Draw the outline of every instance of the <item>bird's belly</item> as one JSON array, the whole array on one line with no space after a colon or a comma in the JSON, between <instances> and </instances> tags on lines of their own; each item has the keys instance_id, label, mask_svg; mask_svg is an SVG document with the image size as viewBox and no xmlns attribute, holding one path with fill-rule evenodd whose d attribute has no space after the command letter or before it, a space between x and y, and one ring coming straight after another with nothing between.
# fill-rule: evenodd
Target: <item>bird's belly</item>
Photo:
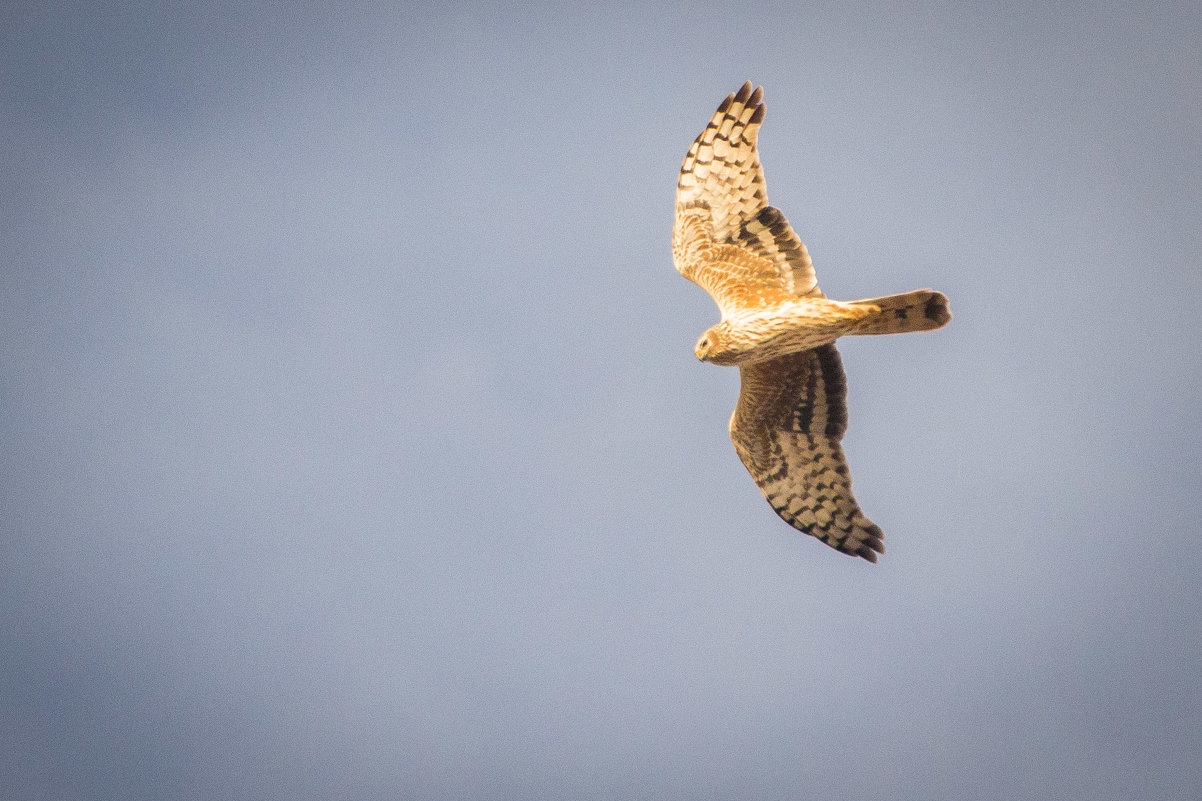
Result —
<instances>
[{"instance_id":1,"label":"bird's belly","mask_svg":"<svg viewBox=\"0 0 1202 801\"><path fill-rule=\"evenodd\" d=\"M739 323L739 327L746 331L752 344L747 350L747 361L759 361L812 349L832 342L852 329L858 320L859 314L848 315L845 304L823 299L817 302L808 300L752 316Z\"/></svg>"}]
</instances>

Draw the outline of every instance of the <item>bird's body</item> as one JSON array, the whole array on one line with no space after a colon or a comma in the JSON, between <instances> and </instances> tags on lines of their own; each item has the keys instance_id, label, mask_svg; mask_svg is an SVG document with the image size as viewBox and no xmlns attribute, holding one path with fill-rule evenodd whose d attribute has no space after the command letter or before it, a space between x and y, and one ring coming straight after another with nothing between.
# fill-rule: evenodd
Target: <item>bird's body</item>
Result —
<instances>
[{"instance_id":1,"label":"bird's body","mask_svg":"<svg viewBox=\"0 0 1202 801\"><path fill-rule=\"evenodd\" d=\"M725 366L749 364L828 344L852 330L870 312L869 308L823 299L783 301L757 310L735 313L709 329L699 341L696 355L702 360Z\"/></svg>"},{"instance_id":2,"label":"bird's body","mask_svg":"<svg viewBox=\"0 0 1202 801\"><path fill-rule=\"evenodd\" d=\"M808 252L780 212L768 205L755 141L764 115L761 90L747 84L724 101L685 158L678 183L673 246L674 265L681 274L704 288L717 301L723 319L704 333L695 347L696 357L719 365L740 365L742 390L729 429L737 452L773 508L787 523L845 552L873 561L883 550L883 533L862 514L850 490L851 480L839 442L846 428L845 379L834 341L843 335L900 333L937 329L951 320L945 296L931 289L850 302L827 299L818 287Z\"/></svg>"}]
</instances>

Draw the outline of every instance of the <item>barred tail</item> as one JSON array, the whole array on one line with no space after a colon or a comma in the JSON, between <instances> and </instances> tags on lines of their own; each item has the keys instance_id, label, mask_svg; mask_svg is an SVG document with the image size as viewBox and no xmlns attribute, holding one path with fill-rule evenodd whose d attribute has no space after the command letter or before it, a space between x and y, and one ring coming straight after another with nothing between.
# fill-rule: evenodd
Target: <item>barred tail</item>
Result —
<instances>
[{"instance_id":1,"label":"barred tail","mask_svg":"<svg viewBox=\"0 0 1202 801\"><path fill-rule=\"evenodd\" d=\"M924 289L890 296L854 301L853 305L874 305L880 310L863 317L849 333L859 335L891 334L935 330L947 324L952 317L946 296L936 291Z\"/></svg>"}]
</instances>

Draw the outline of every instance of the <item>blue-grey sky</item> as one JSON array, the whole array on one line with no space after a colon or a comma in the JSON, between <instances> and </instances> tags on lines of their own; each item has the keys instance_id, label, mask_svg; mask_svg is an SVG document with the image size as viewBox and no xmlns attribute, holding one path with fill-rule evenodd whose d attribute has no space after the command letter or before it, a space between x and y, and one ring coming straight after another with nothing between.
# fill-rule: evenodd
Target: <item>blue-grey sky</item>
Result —
<instances>
[{"instance_id":1,"label":"blue-grey sky","mask_svg":"<svg viewBox=\"0 0 1202 801\"><path fill-rule=\"evenodd\" d=\"M1202 12L1197 3L497 4L146 3L6 4L0 12L0 639L0 797L60 799L609 799L620 798L1193 799L1202 785L1202 545L1202 357ZM948 293L956 319L939 333L843 341L851 422L845 443L862 505L888 536L880 565L849 559L790 529L773 514L737 460L726 433L738 372L696 362L691 346L718 315L708 297L673 271L669 243L676 170L717 103L747 78L766 87L767 117L760 141L770 195L806 241L828 295L850 299L931 286Z\"/></svg>"}]
</instances>

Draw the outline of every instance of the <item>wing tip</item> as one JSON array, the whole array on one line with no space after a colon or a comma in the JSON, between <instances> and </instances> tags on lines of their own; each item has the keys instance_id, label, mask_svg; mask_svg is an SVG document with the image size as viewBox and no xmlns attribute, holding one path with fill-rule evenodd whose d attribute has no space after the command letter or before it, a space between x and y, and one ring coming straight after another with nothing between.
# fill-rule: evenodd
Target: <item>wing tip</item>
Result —
<instances>
[{"instance_id":1,"label":"wing tip","mask_svg":"<svg viewBox=\"0 0 1202 801\"><path fill-rule=\"evenodd\" d=\"M861 558L871 563L876 564L880 555L884 555L885 551L884 545L879 534L859 543L857 547L853 550L850 549L842 551L851 556Z\"/></svg>"},{"instance_id":2,"label":"wing tip","mask_svg":"<svg viewBox=\"0 0 1202 801\"><path fill-rule=\"evenodd\" d=\"M762 123L764 117L763 86L753 86L752 82L748 79L734 94L728 95L717 111L723 113L728 112L732 105L738 104L744 107L753 109L752 117L746 122L749 127Z\"/></svg>"},{"instance_id":3,"label":"wing tip","mask_svg":"<svg viewBox=\"0 0 1202 801\"><path fill-rule=\"evenodd\" d=\"M727 98L745 107L753 109L752 117L746 122L749 127L762 123L764 117L763 86L753 86L752 82L749 80L744 82L736 93Z\"/></svg>"},{"instance_id":4,"label":"wing tip","mask_svg":"<svg viewBox=\"0 0 1202 801\"><path fill-rule=\"evenodd\" d=\"M884 534L880 527L864 519L864 523L857 525L844 541L843 546L848 546L845 551L850 555L859 557L875 564L878 560L878 556L885 554Z\"/></svg>"}]
</instances>

